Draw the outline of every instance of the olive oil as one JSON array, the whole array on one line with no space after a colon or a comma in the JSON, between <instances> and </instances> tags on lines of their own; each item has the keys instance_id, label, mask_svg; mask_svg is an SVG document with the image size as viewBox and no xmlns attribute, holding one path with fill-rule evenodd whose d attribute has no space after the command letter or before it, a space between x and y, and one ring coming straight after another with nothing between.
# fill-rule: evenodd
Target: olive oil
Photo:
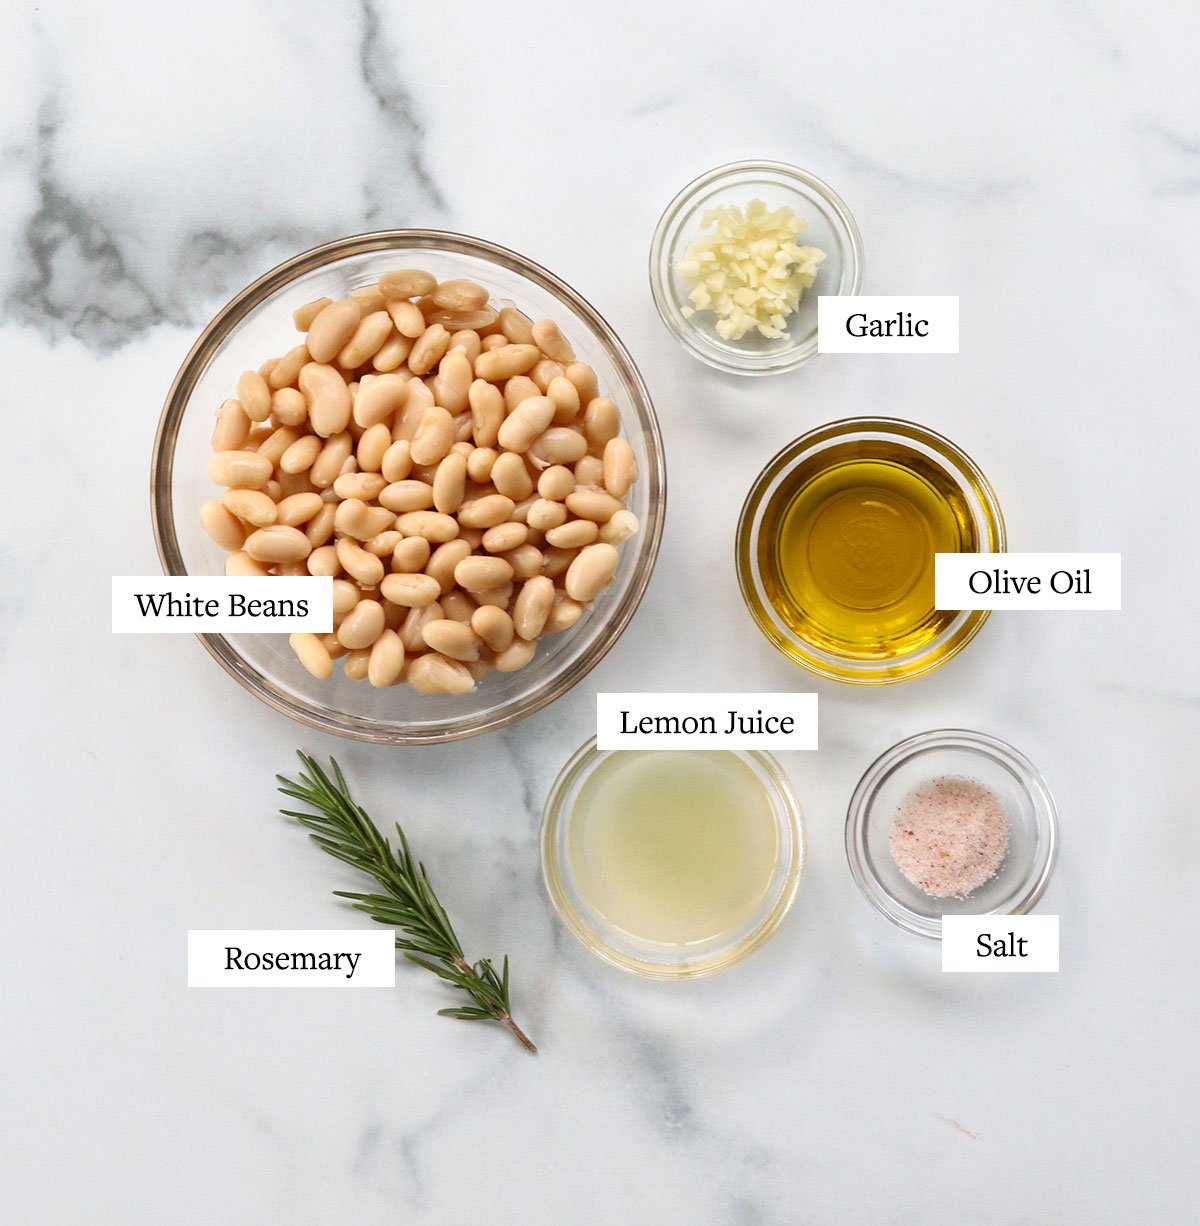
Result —
<instances>
[{"instance_id":1,"label":"olive oil","mask_svg":"<svg viewBox=\"0 0 1200 1226\"><path fill-rule=\"evenodd\" d=\"M567 857L580 896L609 923L639 940L687 946L735 931L751 919L771 886L780 853L778 829L770 794L752 769L734 753L722 751L628 751L608 754L585 781L573 805Z\"/></svg>"},{"instance_id":2,"label":"olive oil","mask_svg":"<svg viewBox=\"0 0 1200 1226\"><path fill-rule=\"evenodd\" d=\"M821 650L862 659L880 659L912 652L938 636L957 614L934 608L934 554L978 550L971 513L959 486L945 470L918 451L892 441L853 441L827 449L796 469L776 491L764 512L759 539L759 563L764 590L778 616L799 636Z\"/></svg>"}]
</instances>

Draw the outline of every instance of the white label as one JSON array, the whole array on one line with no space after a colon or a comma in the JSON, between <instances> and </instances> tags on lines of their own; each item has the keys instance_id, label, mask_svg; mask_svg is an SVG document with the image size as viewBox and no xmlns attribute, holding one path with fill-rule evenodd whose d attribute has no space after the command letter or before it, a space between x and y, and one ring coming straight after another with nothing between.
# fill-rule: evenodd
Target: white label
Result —
<instances>
[{"instance_id":1,"label":"white label","mask_svg":"<svg viewBox=\"0 0 1200 1226\"><path fill-rule=\"evenodd\" d=\"M310 632L325 635L333 630L332 581L330 577L121 576L112 577L112 632L117 633L231 633L242 634Z\"/></svg>"},{"instance_id":2,"label":"white label","mask_svg":"<svg viewBox=\"0 0 1200 1226\"><path fill-rule=\"evenodd\" d=\"M988 554L935 554L935 607L940 610L1121 610L1121 555L1117 553L1032 553Z\"/></svg>"},{"instance_id":3,"label":"white label","mask_svg":"<svg viewBox=\"0 0 1200 1226\"><path fill-rule=\"evenodd\" d=\"M994 915L947 915L942 918L942 971L947 972L1057 972L1059 968L1059 915L998 916Z\"/></svg>"},{"instance_id":4,"label":"white label","mask_svg":"<svg viewBox=\"0 0 1200 1226\"><path fill-rule=\"evenodd\" d=\"M366 930L189 930L188 935L188 987L395 987L395 930Z\"/></svg>"},{"instance_id":5,"label":"white label","mask_svg":"<svg viewBox=\"0 0 1200 1226\"><path fill-rule=\"evenodd\" d=\"M600 750L643 749L669 750L708 749L816 750L818 746L816 693L598 693L597 698L597 746Z\"/></svg>"},{"instance_id":6,"label":"white label","mask_svg":"<svg viewBox=\"0 0 1200 1226\"><path fill-rule=\"evenodd\" d=\"M818 353L955 354L959 352L959 298L955 296L872 295L840 296L818 296Z\"/></svg>"}]
</instances>

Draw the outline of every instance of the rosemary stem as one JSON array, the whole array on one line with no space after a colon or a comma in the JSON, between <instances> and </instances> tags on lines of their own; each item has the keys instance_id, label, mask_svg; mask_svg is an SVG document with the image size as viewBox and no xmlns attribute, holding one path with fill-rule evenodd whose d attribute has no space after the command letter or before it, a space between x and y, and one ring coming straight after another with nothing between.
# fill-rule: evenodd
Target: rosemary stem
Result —
<instances>
[{"instance_id":1,"label":"rosemary stem","mask_svg":"<svg viewBox=\"0 0 1200 1226\"><path fill-rule=\"evenodd\" d=\"M496 1005L490 1006L493 1017L504 1024L529 1052L536 1054L538 1049L531 1039L524 1033L507 1011ZM460 957L455 957L454 964L462 973L478 980L478 976L473 967Z\"/></svg>"},{"instance_id":2,"label":"rosemary stem","mask_svg":"<svg viewBox=\"0 0 1200 1226\"><path fill-rule=\"evenodd\" d=\"M508 1014L504 1013L502 1017L498 1019L506 1026L523 1046L532 1054L537 1054L538 1049L535 1045Z\"/></svg>"}]
</instances>

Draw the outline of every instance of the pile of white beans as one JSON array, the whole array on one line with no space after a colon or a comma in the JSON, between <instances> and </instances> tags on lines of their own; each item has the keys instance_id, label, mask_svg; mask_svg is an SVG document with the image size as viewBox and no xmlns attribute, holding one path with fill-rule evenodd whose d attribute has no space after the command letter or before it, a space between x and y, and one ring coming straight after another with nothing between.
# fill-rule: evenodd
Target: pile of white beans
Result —
<instances>
[{"instance_id":1,"label":"pile of white beans","mask_svg":"<svg viewBox=\"0 0 1200 1226\"><path fill-rule=\"evenodd\" d=\"M211 538L228 551L226 575L320 575L334 578L334 632L291 635L292 650L312 676L326 680L342 657L346 676L380 688L404 682L423 694L466 694L488 671L515 672L533 659L538 638L570 628L616 573L619 545L640 529L623 500L638 476L634 452L620 434L620 414L552 320L533 322L513 307L493 308L485 287L461 278L442 282L421 270L399 270L339 301L320 300L300 308L293 318L305 341L238 379L237 396L220 407L208 475L227 492L202 506L201 521Z\"/></svg>"}]
</instances>

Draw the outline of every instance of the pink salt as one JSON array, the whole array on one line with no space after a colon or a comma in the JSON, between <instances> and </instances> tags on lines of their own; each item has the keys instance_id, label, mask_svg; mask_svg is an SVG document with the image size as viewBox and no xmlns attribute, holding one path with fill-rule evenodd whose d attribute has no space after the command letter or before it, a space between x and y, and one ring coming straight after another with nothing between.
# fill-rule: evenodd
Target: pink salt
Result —
<instances>
[{"instance_id":1,"label":"pink salt","mask_svg":"<svg viewBox=\"0 0 1200 1226\"><path fill-rule=\"evenodd\" d=\"M889 840L891 854L898 868L911 883L932 897L963 899L997 873L1008 848L1008 824L1002 803L991 790L973 779L944 775L913 788L899 805Z\"/></svg>"}]
</instances>

